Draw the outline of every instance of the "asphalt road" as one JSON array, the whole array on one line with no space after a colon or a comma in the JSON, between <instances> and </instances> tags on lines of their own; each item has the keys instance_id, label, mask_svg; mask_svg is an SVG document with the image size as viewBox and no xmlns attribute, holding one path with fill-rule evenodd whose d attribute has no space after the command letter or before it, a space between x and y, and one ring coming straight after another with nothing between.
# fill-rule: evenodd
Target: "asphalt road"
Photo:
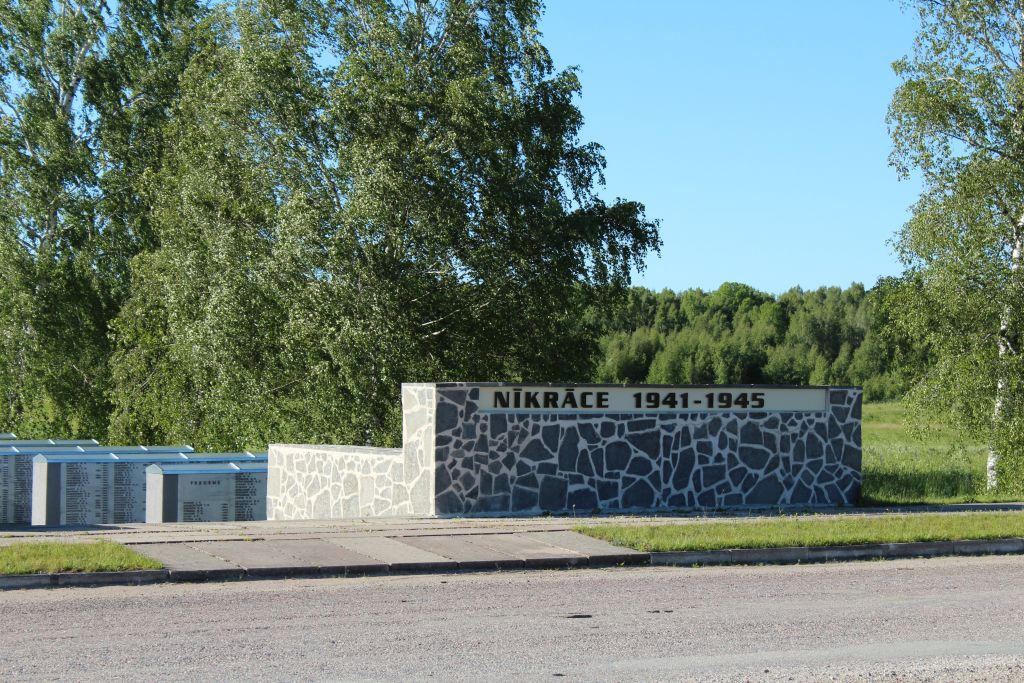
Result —
<instances>
[{"instance_id":1,"label":"asphalt road","mask_svg":"<svg viewBox=\"0 0 1024 683\"><path fill-rule=\"evenodd\" d=\"M55 589L0 593L0 679L173 680L608 680L1024 680L1024 558L1007 556L775 567L595 569L365 578L292 580L196 585Z\"/></svg>"}]
</instances>

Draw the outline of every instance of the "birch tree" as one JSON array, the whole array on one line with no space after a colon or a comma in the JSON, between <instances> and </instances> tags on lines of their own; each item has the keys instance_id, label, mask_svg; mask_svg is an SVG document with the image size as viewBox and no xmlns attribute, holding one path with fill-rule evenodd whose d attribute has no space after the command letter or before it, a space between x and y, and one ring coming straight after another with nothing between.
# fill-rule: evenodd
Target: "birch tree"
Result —
<instances>
[{"instance_id":1,"label":"birch tree","mask_svg":"<svg viewBox=\"0 0 1024 683\"><path fill-rule=\"evenodd\" d=\"M585 380L594 361L597 334L584 315L588 306L624 289L648 252L660 246L656 224L635 201L606 202L599 196L604 162L599 145L580 140L579 82L573 70L556 71L537 31L541 5L537 0L356 0L341 3L247 0L213 6L209 18L217 37L186 69L171 129L174 143L160 174L153 212L160 248L135 259L132 297L116 324L112 433L120 439L186 441L203 448L257 447L274 440L396 444L401 439L400 383L418 381L473 380Z\"/></svg>"},{"instance_id":2,"label":"birch tree","mask_svg":"<svg viewBox=\"0 0 1024 683\"><path fill-rule=\"evenodd\" d=\"M153 232L149 229L146 185L162 154L162 133L169 104L176 96L177 78L195 45L189 32L202 10L194 0L121 0L113 4L99 0L0 0L0 402L0 426L27 436L104 436L109 416L110 356L109 322L117 314L130 286L130 260L137 252L153 247Z\"/></svg>"},{"instance_id":3,"label":"birch tree","mask_svg":"<svg viewBox=\"0 0 1024 683\"><path fill-rule=\"evenodd\" d=\"M1020 488L1024 477L1024 419L1024 368L1021 344L1024 316L1024 10L1022 0L922 0L911 5L920 15L921 26L911 54L893 65L902 82L894 94L889 115L894 146L892 161L903 176L918 173L925 187L895 245L907 268L902 285L889 296L887 309L893 325L931 347L937 362L912 392L911 401L920 410L943 413L967 430L989 437L988 487Z\"/></svg>"}]
</instances>

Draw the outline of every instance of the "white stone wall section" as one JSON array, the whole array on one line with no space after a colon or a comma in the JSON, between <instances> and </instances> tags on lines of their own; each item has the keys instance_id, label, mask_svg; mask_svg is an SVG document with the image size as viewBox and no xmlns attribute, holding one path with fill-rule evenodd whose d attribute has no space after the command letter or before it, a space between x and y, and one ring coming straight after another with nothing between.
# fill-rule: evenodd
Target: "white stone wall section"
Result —
<instances>
[{"instance_id":1,"label":"white stone wall section","mask_svg":"<svg viewBox=\"0 0 1024 683\"><path fill-rule=\"evenodd\" d=\"M413 507L409 488L405 483L403 450L349 446L312 446L273 444L269 447L267 510L268 519L273 520L375 517L432 513Z\"/></svg>"}]
</instances>

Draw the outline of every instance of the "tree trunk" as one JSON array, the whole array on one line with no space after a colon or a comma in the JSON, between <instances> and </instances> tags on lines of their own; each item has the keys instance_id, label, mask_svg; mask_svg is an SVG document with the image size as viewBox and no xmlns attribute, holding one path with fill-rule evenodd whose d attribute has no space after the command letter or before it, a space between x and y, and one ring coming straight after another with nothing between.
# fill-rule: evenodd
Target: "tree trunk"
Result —
<instances>
[{"instance_id":1,"label":"tree trunk","mask_svg":"<svg viewBox=\"0 0 1024 683\"><path fill-rule=\"evenodd\" d=\"M1000 360L1019 351L1017 327L1012 302L1005 304L1001 318L998 340L998 352ZM1006 377L1001 374L997 381L996 394L993 415L993 438L997 432L1000 422L1008 412L1012 398ZM1024 216L1022 216L1015 227L1010 260L1011 289L1012 289L1024 259ZM997 468L1000 456L999 448L994 438L990 443L987 465L987 489L995 489L998 484Z\"/></svg>"}]
</instances>

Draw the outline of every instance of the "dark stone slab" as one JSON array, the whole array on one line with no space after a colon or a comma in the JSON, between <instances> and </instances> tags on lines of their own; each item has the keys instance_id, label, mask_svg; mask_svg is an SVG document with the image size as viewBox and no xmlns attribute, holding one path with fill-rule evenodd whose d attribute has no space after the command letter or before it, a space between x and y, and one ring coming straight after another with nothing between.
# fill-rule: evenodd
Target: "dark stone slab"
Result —
<instances>
[{"instance_id":1,"label":"dark stone slab","mask_svg":"<svg viewBox=\"0 0 1024 683\"><path fill-rule=\"evenodd\" d=\"M747 496L747 503L753 505L777 505L782 503L783 487L781 483L774 477L768 477L760 480L753 488Z\"/></svg>"},{"instance_id":2,"label":"dark stone slab","mask_svg":"<svg viewBox=\"0 0 1024 683\"><path fill-rule=\"evenodd\" d=\"M605 449L605 466L606 474L613 471L623 471L627 466L632 453L632 450L627 443L619 442L614 442L607 445Z\"/></svg>"},{"instance_id":3,"label":"dark stone slab","mask_svg":"<svg viewBox=\"0 0 1024 683\"><path fill-rule=\"evenodd\" d=\"M558 477L550 476L546 476L541 481L539 503L540 509L554 511L566 509L567 491L568 486L566 480Z\"/></svg>"},{"instance_id":4,"label":"dark stone slab","mask_svg":"<svg viewBox=\"0 0 1024 683\"><path fill-rule=\"evenodd\" d=\"M439 433L447 432L455 428L459 422L458 410L456 406L447 402L441 401L437 403L436 422L436 432Z\"/></svg>"}]
</instances>

